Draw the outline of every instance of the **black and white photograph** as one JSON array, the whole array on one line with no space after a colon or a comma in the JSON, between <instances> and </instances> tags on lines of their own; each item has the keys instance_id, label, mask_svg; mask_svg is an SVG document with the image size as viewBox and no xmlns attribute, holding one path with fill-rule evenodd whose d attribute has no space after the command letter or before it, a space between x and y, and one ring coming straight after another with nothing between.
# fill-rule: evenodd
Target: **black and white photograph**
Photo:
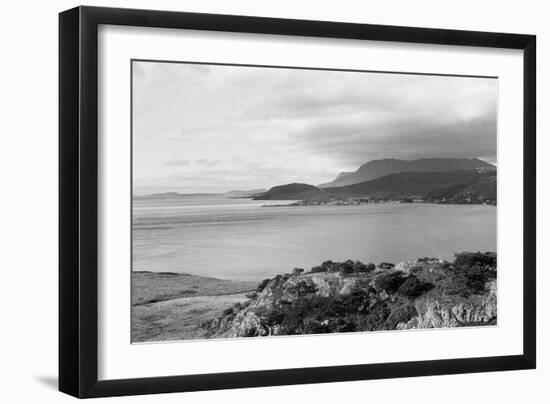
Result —
<instances>
[{"instance_id":1,"label":"black and white photograph","mask_svg":"<svg viewBox=\"0 0 550 404\"><path fill-rule=\"evenodd\" d=\"M497 326L497 124L498 78L481 77L197 63L173 61L132 60L132 343L229 338L491 326Z\"/></svg>"}]
</instances>

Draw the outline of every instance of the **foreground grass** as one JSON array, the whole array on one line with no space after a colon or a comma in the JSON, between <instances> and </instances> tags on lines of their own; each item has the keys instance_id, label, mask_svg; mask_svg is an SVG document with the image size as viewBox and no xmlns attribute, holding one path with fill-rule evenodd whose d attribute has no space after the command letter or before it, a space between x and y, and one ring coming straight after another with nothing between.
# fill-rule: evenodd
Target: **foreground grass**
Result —
<instances>
[{"instance_id":1,"label":"foreground grass","mask_svg":"<svg viewBox=\"0 0 550 404\"><path fill-rule=\"evenodd\" d=\"M200 338L204 331L199 327L203 322L221 315L224 309L247 300L246 293L256 288L258 282L223 280L214 278L202 277L187 274L140 272L133 272L132 277L132 342L159 341L165 341Z\"/></svg>"},{"instance_id":2,"label":"foreground grass","mask_svg":"<svg viewBox=\"0 0 550 404\"><path fill-rule=\"evenodd\" d=\"M256 282L226 280L214 278L191 275L166 272L155 273L151 272L134 272L132 275L132 302L133 306L153 303L185 297L202 296L213 296L246 292L255 289Z\"/></svg>"}]
</instances>

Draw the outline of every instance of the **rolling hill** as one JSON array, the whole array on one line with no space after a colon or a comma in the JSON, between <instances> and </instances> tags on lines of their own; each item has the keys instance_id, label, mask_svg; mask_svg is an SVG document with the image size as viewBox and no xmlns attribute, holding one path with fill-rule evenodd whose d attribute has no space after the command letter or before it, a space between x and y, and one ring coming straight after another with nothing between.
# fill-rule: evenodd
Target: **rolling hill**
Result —
<instances>
[{"instance_id":1,"label":"rolling hill","mask_svg":"<svg viewBox=\"0 0 550 404\"><path fill-rule=\"evenodd\" d=\"M266 192L254 195L252 199L257 200L302 200L306 199L311 200L322 200L331 198L330 194L312 185L300 183L293 183L274 187L273 187Z\"/></svg>"}]
</instances>

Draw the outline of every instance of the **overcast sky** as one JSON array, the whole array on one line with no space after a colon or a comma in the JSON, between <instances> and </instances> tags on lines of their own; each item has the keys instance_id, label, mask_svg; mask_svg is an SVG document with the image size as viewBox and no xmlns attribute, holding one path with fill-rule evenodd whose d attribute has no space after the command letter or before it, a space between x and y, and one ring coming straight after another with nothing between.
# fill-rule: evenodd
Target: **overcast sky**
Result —
<instances>
[{"instance_id":1,"label":"overcast sky","mask_svg":"<svg viewBox=\"0 0 550 404\"><path fill-rule=\"evenodd\" d=\"M341 171L353 171L369 160L385 158L413 159L435 157L478 157L496 164L496 140L497 80L493 79L327 71L169 63L133 62L133 169L135 194L172 191L184 193L207 192L224 192L229 190L263 188L294 182L317 184L330 181Z\"/></svg>"}]
</instances>

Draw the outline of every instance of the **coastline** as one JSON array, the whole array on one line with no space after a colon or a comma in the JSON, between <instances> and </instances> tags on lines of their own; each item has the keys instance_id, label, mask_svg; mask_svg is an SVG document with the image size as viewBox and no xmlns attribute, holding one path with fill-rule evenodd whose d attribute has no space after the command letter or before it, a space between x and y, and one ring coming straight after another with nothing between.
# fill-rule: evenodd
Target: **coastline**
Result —
<instances>
[{"instance_id":1,"label":"coastline","mask_svg":"<svg viewBox=\"0 0 550 404\"><path fill-rule=\"evenodd\" d=\"M355 261L335 262L327 261L307 271L297 268L290 272L256 282L233 281L187 274L139 272L133 274L132 343L201 339L285 335L338 332L392 330L423 328L437 328L496 325L496 253L464 253L457 254L453 263L435 258L420 258L395 264L383 262L377 265ZM309 318L320 310L310 304L319 305L332 314ZM290 329L288 323L289 319L294 319ZM306 330L300 324L309 324Z\"/></svg>"},{"instance_id":2,"label":"coastline","mask_svg":"<svg viewBox=\"0 0 550 404\"><path fill-rule=\"evenodd\" d=\"M360 206L376 204L399 204L410 205L414 204L429 205L470 205L497 206L496 201L489 200L481 202L475 201L476 202L468 201L439 201L417 200L379 200L375 201L369 200L364 200L332 200L328 201L308 200L299 201L285 204L265 204L260 207L295 207L318 206Z\"/></svg>"}]
</instances>

